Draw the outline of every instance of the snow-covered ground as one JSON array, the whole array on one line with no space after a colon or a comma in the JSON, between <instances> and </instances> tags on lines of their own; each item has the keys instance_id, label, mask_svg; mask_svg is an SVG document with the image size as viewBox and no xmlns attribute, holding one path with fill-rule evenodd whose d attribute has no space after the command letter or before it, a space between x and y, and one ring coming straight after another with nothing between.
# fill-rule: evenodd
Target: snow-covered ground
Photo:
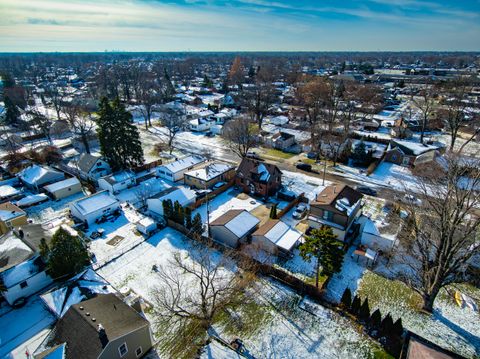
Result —
<instances>
[{"instance_id":1,"label":"snow-covered ground","mask_svg":"<svg viewBox=\"0 0 480 359\"><path fill-rule=\"evenodd\" d=\"M122 203L127 202L133 205L137 205L140 200L142 196L148 194L149 198L150 197L174 185L170 182L162 179L156 178L150 178L136 186L124 190L115 195L116 199Z\"/></svg>"},{"instance_id":2,"label":"snow-covered ground","mask_svg":"<svg viewBox=\"0 0 480 359\"><path fill-rule=\"evenodd\" d=\"M87 194L80 192L62 199L58 201L53 200L49 200L45 202L38 205L27 208L25 210L29 218L33 219L37 223L43 223L57 218L64 217L67 215L69 203L81 198Z\"/></svg>"},{"instance_id":3,"label":"snow-covered ground","mask_svg":"<svg viewBox=\"0 0 480 359\"><path fill-rule=\"evenodd\" d=\"M28 350L31 354L36 348L35 343L32 343L31 339L36 336L49 326L53 324L55 319L53 315L47 310L38 296L34 296L29 298L25 306L21 308L13 310L0 316L0 328L3 328L0 332L0 358L25 358L25 351Z\"/></svg>"},{"instance_id":4,"label":"snow-covered ground","mask_svg":"<svg viewBox=\"0 0 480 359\"><path fill-rule=\"evenodd\" d=\"M386 162L381 162L375 170L371 175L370 178L390 187L400 191L418 192L418 181L413 175L409 168Z\"/></svg>"},{"instance_id":5,"label":"snow-covered ground","mask_svg":"<svg viewBox=\"0 0 480 359\"><path fill-rule=\"evenodd\" d=\"M319 193L327 186L332 183L326 180L324 184L321 178L313 177L301 173L286 171L282 171L282 185L288 190L294 193L298 196L303 193L309 200L314 200Z\"/></svg>"}]
</instances>

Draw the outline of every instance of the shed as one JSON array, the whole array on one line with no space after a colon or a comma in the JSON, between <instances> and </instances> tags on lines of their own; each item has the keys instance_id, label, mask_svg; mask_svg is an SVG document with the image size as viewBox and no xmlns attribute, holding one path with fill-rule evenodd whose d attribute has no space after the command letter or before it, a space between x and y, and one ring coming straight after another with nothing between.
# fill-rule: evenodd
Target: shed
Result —
<instances>
[{"instance_id":1,"label":"shed","mask_svg":"<svg viewBox=\"0 0 480 359\"><path fill-rule=\"evenodd\" d=\"M76 177L72 177L46 186L44 188L47 192L51 194L54 198L58 200L80 192L82 191L82 187L80 181Z\"/></svg>"},{"instance_id":2,"label":"shed","mask_svg":"<svg viewBox=\"0 0 480 359\"><path fill-rule=\"evenodd\" d=\"M247 238L257 227L259 223L259 219L247 211L240 209L233 209L225 213L210 223L210 231L212 236L215 241L235 249L241 242L246 242Z\"/></svg>"},{"instance_id":3,"label":"shed","mask_svg":"<svg viewBox=\"0 0 480 359\"><path fill-rule=\"evenodd\" d=\"M80 199L69 204L71 215L81 222L88 224L93 224L96 220L104 215L107 215L121 208L119 202L114 198L109 195L107 191L102 191Z\"/></svg>"}]
</instances>

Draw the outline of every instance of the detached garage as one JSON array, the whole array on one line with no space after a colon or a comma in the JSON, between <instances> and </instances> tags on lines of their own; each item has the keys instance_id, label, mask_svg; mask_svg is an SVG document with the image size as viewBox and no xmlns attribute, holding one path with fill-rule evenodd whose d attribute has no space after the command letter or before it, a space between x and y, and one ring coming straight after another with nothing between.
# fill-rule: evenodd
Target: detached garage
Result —
<instances>
[{"instance_id":1,"label":"detached garage","mask_svg":"<svg viewBox=\"0 0 480 359\"><path fill-rule=\"evenodd\" d=\"M249 235L254 232L260 222L259 219L247 211L240 209L235 209L228 211L210 223L210 231L212 236L215 241L231 248L236 248L241 242L245 243Z\"/></svg>"},{"instance_id":2,"label":"detached garage","mask_svg":"<svg viewBox=\"0 0 480 359\"><path fill-rule=\"evenodd\" d=\"M80 181L76 177L72 177L62 181L56 182L52 184L45 186L44 188L54 199L58 200L72 195L78 193L82 191L82 187Z\"/></svg>"}]
</instances>

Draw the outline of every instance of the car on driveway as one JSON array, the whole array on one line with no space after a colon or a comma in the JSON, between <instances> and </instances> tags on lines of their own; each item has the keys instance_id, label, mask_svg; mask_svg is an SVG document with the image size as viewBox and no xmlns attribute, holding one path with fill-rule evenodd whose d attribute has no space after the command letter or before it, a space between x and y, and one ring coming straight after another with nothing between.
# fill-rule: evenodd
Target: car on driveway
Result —
<instances>
[{"instance_id":1,"label":"car on driveway","mask_svg":"<svg viewBox=\"0 0 480 359\"><path fill-rule=\"evenodd\" d=\"M355 189L359 192L366 195L375 196L377 195L377 191L370 187L364 185L360 185L355 187Z\"/></svg>"},{"instance_id":2,"label":"car on driveway","mask_svg":"<svg viewBox=\"0 0 480 359\"><path fill-rule=\"evenodd\" d=\"M309 164L300 162L296 164L296 168L307 172L312 172L312 166Z\"/></svg>"},{"instance_id":3,"label":"car on driveway","mask_svg":"<svg viewBox=\"0 0 480 359\"><path fill-rule=\"evenodd\" d=\"M307 210L308 208L306 204L302 203L301 203L297 205L293 213L292 212L292 217L295 219L301 219L306 216Z\"/></svg>"}]
</instances>

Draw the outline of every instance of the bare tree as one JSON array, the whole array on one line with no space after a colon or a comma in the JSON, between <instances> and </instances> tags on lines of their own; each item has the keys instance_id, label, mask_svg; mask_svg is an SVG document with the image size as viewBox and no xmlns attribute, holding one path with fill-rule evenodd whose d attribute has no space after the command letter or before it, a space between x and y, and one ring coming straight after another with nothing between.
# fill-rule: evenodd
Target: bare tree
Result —
<instances>
[{"instance_id":1,"label":"bare tree","mask_svg":"<svg viewBox=\"0 0 480 359\"><path fill-rule=\"evenodd\" d=\"M60 115L61 113L63 100L64 98L62 94L57 87L49 87L45 92L45 94L51 101L53 107L56 112L57 118L59 120L61 119Z\"/></svg>"},{"instance_id":2,"label":"bare tree","mask_svg":"<svg viewBox=\"0 0 480 359\"><path fill-rule=\"evenodd\" d=\"M304 110L306 115L306 119L310 130L310 138L312 144L316 142L316 135L318 132L318 126L320 121L321 113L324 104L325 80L319 77L314 77L299 87L296 94L297 99Z\"/></svg>"},{"instance_id":3,"label":"bare tree","mask_svg":"<svg viewBox=\"0 0 480 359\"><path fill-rule=\"evenodd\" d=\"M401 232L400 239L403 243L403 249L402 262L411 269L405 276L405 282L423 297L423 310L432 312L434 302L440 290L449 284L467 281L465 271L471 258L480 253L480 243L476 237L480 226L480 222L476 210L480 204L480 169L471 166L456 154L450 153L445 158L443 174L439 177L438 170L426 170L418 174L417 189L423 202L420 206L412 204L407 205L409 216L405 221Z\"/></svg>"},{"instance_id":4,"label":"bare tree","mask_svg":"<svg viewBox=\"0 0 480 359\"><path fill-rule=\"evenodd\" d=\"M91 116L91 113L86 111L80 107L75 105L71 105L67 106L63 106L62 109L64 114L71 129L75 135L79 136L84 146L86 153L90 153L89 139L92 134L92 131L94 127L94 122Z\"/></svg>"},{"instance_id":5,"label":"bare tree","mask_svg":"<svg viewBox=\"0 0 480 359\"><path fill-rule=\"evenodd\" d=\"M228 147L237 155L242 158L246 156L248 151L252 148L257 144L257 140L258 128L246 117L240 117L235 119L228 122L225 126L223 132L223 137L227 142Z\"/></svg>"},{"instance_id":6,"label":"bare tree","mask_svg":"<svg viewBox=\"0 0 480 359\"><path fill-rule=\"evenodd\" d=\"M152 186L148 183L142 182L135 190L135 196L137 199L139 203L139 209L144 209L147 205L147 200L153 196L154 192Z\"/></svg>"},{"instance_id":7,"label":"bare tree","mask_svg":"<svg viewBox=\"0 0 480 359\"><path fill-rule=\"evenodd\" d=\"M419 111L421 116L421 128L420 141L423 145L424 139L424 134L427 128L429 121L433 114L436 101L436 90L433 84L427 82L417 95L412 95L411 100L412 102Z\"/></svg>"},{"instance_id":8,"label":"bare tree","mask_svg":"<svg viewBox=\"0 0 480 359\"><path fill-rule=\"evenodd\" d=\"M252 276L245 272L239 272L234 263L227 253L221 255L208 247L200 246L193 253L191 258L181 253L176 253L166 266L161 266L156 269L161 283L152 293L156 313L158 318L157 323L172 328L188 328L192 323L201 330L201 334L206 340L207 331L213 323L216 316L222 311L239 303L242 297L241 295L252 282Z\"/></svg>"},{"instance_id":9,"label":"bare tree","mask_svg":"<svg viewBox=\"0 0 480 359\"><path fill-rule=\"evenodd\" d=\"M183 109L175 108L168 108L162 112L162 124L167 130L167 144L169 149L169 153L172 154L173 148L173 143L175 138L179 132L183 131L183 130L187 123L185 112Z\"/></svg>"},{"instance_id":10,"label":"bare tree","mask_svg":"<svg viewBox=\"0 0 480 359\"><path fill-rule=\"evenodd\" d=\"M43 134L50 144L52 144L52 138L51 140L50 130L53 122L48 116L41 113L37 110L36 109L32 109L26 114L28 114L30 118L30 122L34 127L38 128L41 133Z\"/></svg>"}]
</instances>

